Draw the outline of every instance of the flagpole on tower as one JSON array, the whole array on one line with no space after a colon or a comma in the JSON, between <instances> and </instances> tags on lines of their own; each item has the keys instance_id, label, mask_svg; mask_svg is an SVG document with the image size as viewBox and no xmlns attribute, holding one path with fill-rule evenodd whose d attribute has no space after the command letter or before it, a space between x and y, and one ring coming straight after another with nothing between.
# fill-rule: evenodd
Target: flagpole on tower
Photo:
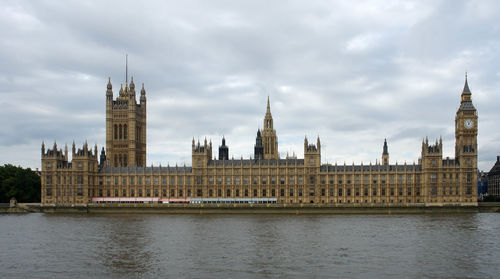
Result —
<instances>
[{"instance_id":1,"label":"flagpole on tower","mask_svg":"<svg viewBox=\"0 0 500 279\"><path fill-rule=\"evenodd\" d=\"M128 84L128 53L126 53L126 84Z\"/></svg>"}]
</instances>

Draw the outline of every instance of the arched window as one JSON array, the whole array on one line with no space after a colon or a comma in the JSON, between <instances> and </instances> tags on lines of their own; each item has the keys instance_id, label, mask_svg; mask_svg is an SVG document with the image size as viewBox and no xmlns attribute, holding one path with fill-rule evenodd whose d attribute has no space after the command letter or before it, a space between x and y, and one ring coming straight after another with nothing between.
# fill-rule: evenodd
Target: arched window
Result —
<instances>
[{"instance_id":1,"label":"arched window","mask_svg":"<svg viewBox=\"0 0 500 279\"><path fill-rule=\"evenodd\" d=\"M122 138L127 139L127 124L124 124L123 129L124 137Z\"/></svg>"},{"instance_id":2,"label":"arched window","mask_svg":"<svg viewBox=\"0 0 500 279\"><path fill-rule=\"evenodd\" d=\"M127 155L124 155L123 162L123 166L127 167Z\"/></svg>"},{"instance_id":3,"label":"arched window","mask_svg":"<svg viewBox=\"0 0 500 279\"><path fill-rule=\"evenodd\" d=\"M117 167L118 165L118 157L116 154L114 157L114 166Z\"/></svg>"},{"instance_id":4,"label":"arched window","mask_svg":"<svg viewBox=\"0 0 500 279\"><path fill-rule=\"evenodd\" d=\"M120 153L119 158L119 166L120 166L124 165L122 163L122 156Z\"/></svg>"},{"instance_id":5,"label":"arched window","mask_svg":"<svg viewBox=\"0 0 500 279\"><path fill-rule=\"evenodd\" d=\"M114 139L118 139L118 128L116 124L114 126Z\"/></svg>"},{"instance_id":6,"label":"arched window","mask_svg":"<svg viewBox=\"0 0 500 279\"><path fill-rule=\"evenodd\" d=\"M122 139L123 134L122 133L122 126L120 123L119 128L119 139Z\"/></svg>"}]
</instances>

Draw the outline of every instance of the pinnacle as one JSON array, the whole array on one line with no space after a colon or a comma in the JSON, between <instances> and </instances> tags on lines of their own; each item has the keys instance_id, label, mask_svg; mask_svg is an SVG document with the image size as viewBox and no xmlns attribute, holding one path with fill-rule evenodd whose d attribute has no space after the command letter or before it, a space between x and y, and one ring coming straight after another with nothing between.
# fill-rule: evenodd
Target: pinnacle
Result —
<instances>
[{"instance_id":1,"label":"pinnacle","mask_svg":"<svg viewBox=\"0 0 500 279\"><path fill-rule=\"evenodd\" d=\"M270 114L270 101L269 94L267 100L267 105L266 114Z\"/></svg>"},{"instance_id":2,"label":"pinnacle","mask_svg":"<svg viewBox=\"0 0 500 279\"><path fill-rule=\"evenodd\" d=\"M467 78L467 73L465 76L465 81L464 88L462 94L471 94L471 92L469 88Z\"/></svg>"}]
</instances>

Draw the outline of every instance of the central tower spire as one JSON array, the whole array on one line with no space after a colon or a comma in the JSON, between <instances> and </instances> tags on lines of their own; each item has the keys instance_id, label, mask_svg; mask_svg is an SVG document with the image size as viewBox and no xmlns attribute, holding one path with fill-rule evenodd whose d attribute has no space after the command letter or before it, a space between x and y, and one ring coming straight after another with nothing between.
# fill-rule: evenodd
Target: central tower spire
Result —
<instances>
[{"instance_id":1,"label":"central tower spire","mask_svg":"<svg viewBox=\"0 0 500 279\"><path fill-rule=\"evenodd\" d=\"M267 103L267 108L266 113L269 113L270 115L270 103L269 96L268 94Z\"/></svg>"},{"instance_id":2,"label":"central tower spire","mask_svg":"<svg viewBox=\"0 0 500 279\"><path fill-rule=\"evenodd\" d=\"M264 120L264 128L262 131L262 138L264 155L264 159L279 159L278 147L277 140L276 132L273 127L273 120L272 115L270 109L270 101L268 95L267 101L267 105L266 112Z\"/></svg>"}]
</instances>

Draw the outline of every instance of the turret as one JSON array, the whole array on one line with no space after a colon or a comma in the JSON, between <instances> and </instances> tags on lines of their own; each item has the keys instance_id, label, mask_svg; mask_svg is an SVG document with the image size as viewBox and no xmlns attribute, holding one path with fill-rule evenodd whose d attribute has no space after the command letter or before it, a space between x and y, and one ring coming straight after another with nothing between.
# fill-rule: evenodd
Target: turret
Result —
<instances>
[{"instance_id":1,"label":"turret","mask_svg":"<svg viewBox=\"0 0 500 279\"><path fill-rule=\"evenodd\" d=\"M133 79L133 75L131 78L130 88L129 97L130 99L134 99L135 101L135 85Z\"/></svg>"},{"instance_id":2,"label":"turret","mask_svg":"<svg viewBox=\"0 0 500 279\"><path fill-rule=\"evenodd\" d=\"M124 95L123 83L121 83L121 86L119 92L119 97L123 97Z\"/></svg>"},{"instance_id":3,"label":"turret","mask_svg":"<svg viewBox=\"0 0 500 279\"><path fill-rule=\"evenodd\" d=\"M212 143L208 144L206 138L205 138L203 146L202 144L201 146L199 140L197 144L194 148L192 152L192 166L195 167L200 167L205 166L209 163L208 162L212 160Z\"/></svg>"},{"instance_id":4,"label":"turret","mask_svg":"<svg viewBox=\"0 0 500 279\"><path fill-rule=\"evenodd\" d=\"M421 161L424 168L433 168L440 167L442 164L442 141L438 141L437 138L434 144L429 144L428 138L426 137L425 141L422 142L422 150L421 157L422 161Z\"/></svg>"},{"instance_id":5,"label":"turret","mask_svg":"<svg viewBox=\"0 0 500 279\"><path fill-rule=\"evenodd\" d=\"M141 105L146 103L146 92L144 87L144 83L142 83L141 93L140 100Z\"/></svg>"},{"instance_id":6,"label":"turret","mask_svg":"<svg viewBox=\"0 0 500 279\"><path fill-rule=\"evenodd\" d=\"M382 156L382 164L385 165L389 165L389 158L388 147L386 139L384 139L383 151Z\"/></svg>"},{"instance_id":7,"label":"turret","mask_svg":"<svg viewBox=\"0 0 500 279\"><path fill-rule=\"evenodd\" d=\"M259 128L257 134L256 138L256 142L254 146L254 157L256 160L265 158L264 157L263 148L262 138L260 129Z\"/></svg>"},{"instance_id":8,"label":"turret","mask_svg":"<svg viewBox=\"0 0 500 279\"><path fill-rule=\"evenodd\" d=\"M99 169L105 168L104 167L106 163L106 155L104 147L103 146L101 152L100 156Z\"/></svg>"},{"instance_id":9,"label":"turret","mask_svg":"<svg viewBox=\"0 0 500 279\"><path fill-rule=\"evenodd\" d=\"M227 147L225 142L225 138L223 136L222 140L222 144L223 145L219 146L219 160L228 160L229 156L229 151L228 147Z\"/></svg>"},{"instance_id":10,"label":"turret","mask_svg":"<svg viewBox=\"0 0 500 279\"><path fill-rule=\"evenodd\" d=\"M91 152L88 150L88 146L87 139L84 143L83 148L85 156L86 155Z\"/></svg>"},{"instance_id":11,"label":"turret","mask_svg":"<svg viewBox=\"0 0 500 279\"><path fill-rule=\"evenodd\" d=\"M319 167L321 159L320 148L320 143L319 136L318 136L316 145L312 144L309 144L307 137L305 137L304 142L304 157L305 163L309 166L315 166Z\"/></svg>"},{"instance_id":12,"label":"turret","mask_svg":"<svg viewBox=\"0 0 500 279\"><path fill-rule=\"evenodd\" d=\"M108 77L108 81L106 93L106 98L108 101L112 101L113 100L113 96L112 85L110 79L110 77Z\"/></svg>"}]
</instances>

